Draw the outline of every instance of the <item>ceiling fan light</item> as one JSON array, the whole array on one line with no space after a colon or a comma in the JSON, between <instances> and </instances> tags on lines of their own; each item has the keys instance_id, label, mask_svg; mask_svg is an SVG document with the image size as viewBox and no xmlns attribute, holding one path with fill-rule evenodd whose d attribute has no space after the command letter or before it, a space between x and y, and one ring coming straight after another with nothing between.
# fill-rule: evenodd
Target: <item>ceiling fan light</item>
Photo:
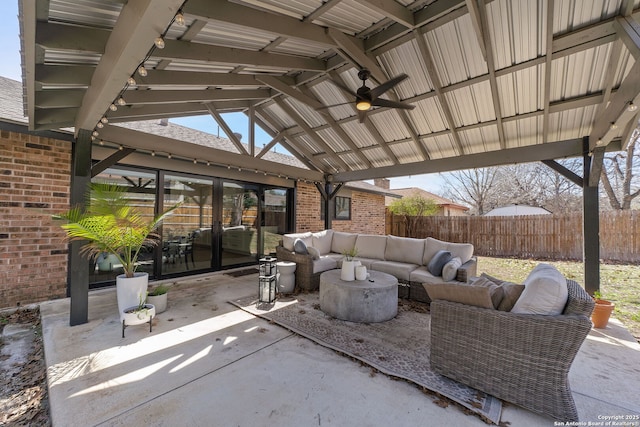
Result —
<instances>
[{"instance_id":1,"label":"ceiling fan light","mask_svg":"<svg viewBox=\"0 0 640 427\"><path fill-rule=\"evenodd\" d=\"M356 106L357 110L362 111L367 111L371 108L371 104L369 101L365 100L358 100L356 104Z\"/></svg>"}]
</instances>

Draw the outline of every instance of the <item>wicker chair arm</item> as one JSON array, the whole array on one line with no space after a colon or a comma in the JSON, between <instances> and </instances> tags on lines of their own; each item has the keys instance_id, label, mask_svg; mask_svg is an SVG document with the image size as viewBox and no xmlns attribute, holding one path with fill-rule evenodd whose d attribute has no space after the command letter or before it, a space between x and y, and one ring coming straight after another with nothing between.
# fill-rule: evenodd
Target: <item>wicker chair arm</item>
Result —
<instances>
[{"instance_id":1,"label":"wicker chair arm","mask_svg":"<svg viewBox=\"0 0 640 427\"><path fill-rule=\"evenodd\" d=\"M477 275L477 257L473 257L458 268L456 278L457 281L465 283L468 283L471 278Z\"/></svg>"}]
</instances>

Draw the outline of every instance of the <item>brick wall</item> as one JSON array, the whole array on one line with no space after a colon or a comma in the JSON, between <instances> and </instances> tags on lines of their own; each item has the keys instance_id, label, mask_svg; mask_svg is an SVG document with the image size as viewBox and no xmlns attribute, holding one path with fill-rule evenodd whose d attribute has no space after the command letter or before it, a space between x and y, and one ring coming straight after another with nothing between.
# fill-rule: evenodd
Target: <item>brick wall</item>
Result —
<instances>
[{"instance_id":1,"label":"brick wall","mask_svg":"<svg viewBox=\"0 0 640 427\"><path fill-rule=\"evenodd\" d=\"M383 235L385 234L385 196L351 190L351 220L332 220L332 229L339 231ZM324 229L324 222L321 218L320 208L321 204L321 196L314 184L298 183L296 193L296 232L317 231Z\"/></svg>"},{"instance_id":2,"label":"brick wall","mask_svg":"<svg viewBox=\"0 0 640 427\"><path fill-rule=\"evenodd\" d=\"M63 241L64 234L57 223L51 220L50 215L69 209L69 199L71 154L72 142L1 130L0 135L0 308L12 307L66 296L67 277L67 246Z\"/></svg>"}]
</instances>

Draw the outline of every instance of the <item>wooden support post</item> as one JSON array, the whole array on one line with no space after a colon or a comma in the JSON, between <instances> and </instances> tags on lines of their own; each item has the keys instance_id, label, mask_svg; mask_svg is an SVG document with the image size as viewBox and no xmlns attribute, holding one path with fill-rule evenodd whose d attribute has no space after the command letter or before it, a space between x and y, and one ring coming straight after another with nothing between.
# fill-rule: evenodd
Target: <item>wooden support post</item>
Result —
<instances>
[{"instance_id":1,"label":"wooden support post","mask_svg":"<svg viewBox=\"0 0 640 427\"><path fill-rule=\"evenodd\" d=\"M589 154L589 137L583 138L583 164L584 168L583 183L583 248L584 276L585 289L591 295L600 288L599 241L599 214L598 179L595 185L590 185L591 163L591 158Z\"/></svg>"},{"instance_id":2,"label":"wooden support post","mask_svg":"<svg viewBox=\"0 0 640 427\"><path fill-rule=\"evenodd\" d=\"M78 241L70 243L68 287L67 293L70 298L70 326L88 323L88 302L89 264L86 259L80 255L80 249L85 243ZM71 206L84 206L86 198L86 193L91 181L91 130L80 129L73 150L73 165L70 202Z\"/></svg>"}]
</instances>

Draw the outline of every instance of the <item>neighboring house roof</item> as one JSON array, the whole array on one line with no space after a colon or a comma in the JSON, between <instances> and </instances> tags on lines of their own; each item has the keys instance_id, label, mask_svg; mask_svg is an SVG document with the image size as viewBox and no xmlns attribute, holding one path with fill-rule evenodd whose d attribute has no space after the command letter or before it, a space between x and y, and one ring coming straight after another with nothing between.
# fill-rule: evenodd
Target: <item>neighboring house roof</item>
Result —
<instances>
[{"instance_id":1,"label":"neighboring house roof","mask_svg":"<svg viewBox=\"0 0 640 427\"><path fill-rule=\"evenodd\" d=\"M0 117L4 121L27 125L28 123L28 118L23 115L23 97L22 83L5 77L0 77Z\"/></svg>"},{"instance_id":2,"label":"neighboring house roof","mask_svg":"<svg viewBox=\"0 0 640 427\"><path fill-rule=\"evenodd\" d=\"M389 191L397 194L401 197L409 196L417 194L421 196L426 199L430 199L434 201L438 206L447 206L453 209L457 209L463 211L468 211L469 207L462 205L456 203L451 200L437 195L420 188L416 187L408 187L410 188L393 189ZM390 204L392 200L388 198L385 202L386 206Z\"/></svg>"},{"instance_id":3,"label":"neighboring house roof","mask_svg":"<svg viewBox=\"0 0 640 427\"><path fill-rule=\"evenodd\" d=\"M173 123L163 123L159 120L148 120L135 122L119 123L118 126L142 132L166 137L226 151L238 153L238 149L228 138L222 138L212 134ZM0 120L11 123L28 125L28 119L23 114L22 82L0 76ZM290 155L271 150L262 157L266 160L299 168L308 169L305 165L296 158ZM355 190L378 194L397 198L398 196L380 187L361 181L346 183L345 187ZM250 146L243 144L248 151Z\"/></svg>"},{"instance_id":4,"label":"neighboring house roof","mask_svg":"<svg viewBox=\"0 0 640 427\"><path fill-rule=\"evenodd\" d=\"M547 215L552 213L544 208L525 205L519 205L515 204L513 205L496 208L484 214L483 216L513 216L536 215Z\"/></svg>"}]
</instances>

